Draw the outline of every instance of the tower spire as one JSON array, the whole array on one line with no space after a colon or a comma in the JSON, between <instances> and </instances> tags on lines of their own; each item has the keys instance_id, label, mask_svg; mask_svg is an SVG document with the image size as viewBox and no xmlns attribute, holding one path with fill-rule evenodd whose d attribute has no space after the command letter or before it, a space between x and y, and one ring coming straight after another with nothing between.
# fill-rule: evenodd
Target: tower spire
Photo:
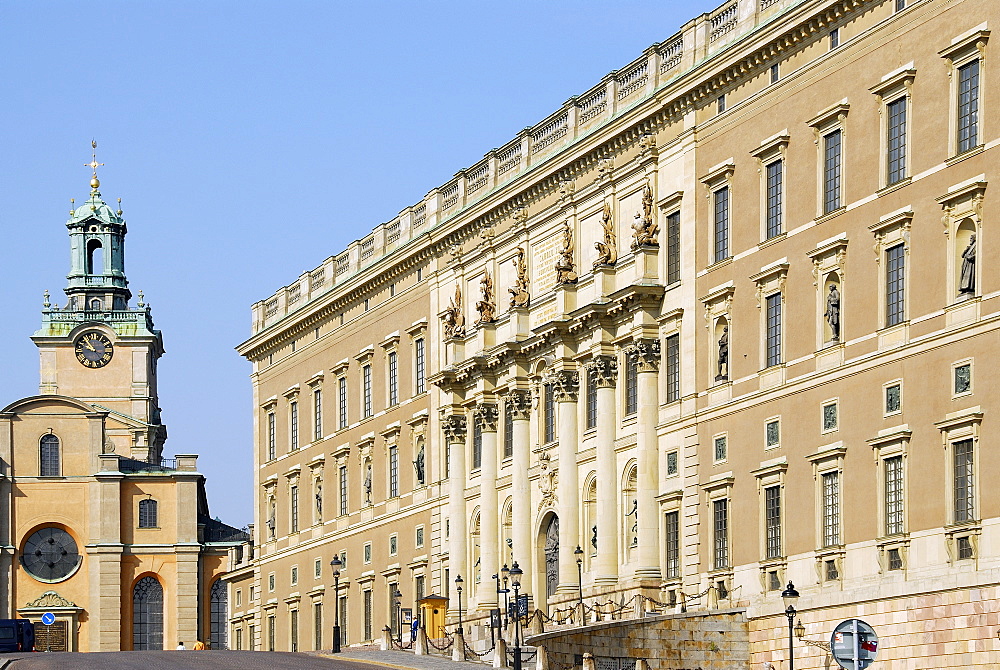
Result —
<instances>
[{"instance_id":1,"label":"tower spire","mask_svg":"<svg viewBox=\"0 0 1000 670\"><path fill-rule=\"evenodd\" d=\"M96 157L96 150L98 145L96 139L92 139L91 145L92 147L92 162L84 165L87 167L91 167L92 171L92 178L90 184L92 188L92 192L97 192L100 184L97 174L97 168L104 165L104 163L98 163Z\"/></svg>"}]
</instances>

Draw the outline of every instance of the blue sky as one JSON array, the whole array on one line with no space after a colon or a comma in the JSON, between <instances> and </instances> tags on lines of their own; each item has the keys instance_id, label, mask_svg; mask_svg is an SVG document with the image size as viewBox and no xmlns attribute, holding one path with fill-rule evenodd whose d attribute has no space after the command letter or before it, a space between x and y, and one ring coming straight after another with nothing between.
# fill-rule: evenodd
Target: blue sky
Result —
<instances>
[{"instance_id":1,"label":"blue sky","mask_svg":"<svg viewBox=\"0 0 1000 670\"><path fill-rule=\"evenodd\" d=\"M0 5L2 176L8 204L1 211L4 315L0 322L0 406L38 392L37 352L29 337L39 324L43 290L62 301L69 258L65 225L71 197L80 202L88 195L90 139L97 138L102 192L109 204L120 196L128 225L126 268L133 292L143 289L167 349L160 363L160 403L169 433L167 454L199 452L213 514L236 526L252 522L252 453L250 365L233 351L249 334L250 307L414 202L456 173L641 54L646 47L672 36L684 22L721 3L700 1L390 2L119 1L91 2L1 0Z\"/></svg>"}]
</instances>

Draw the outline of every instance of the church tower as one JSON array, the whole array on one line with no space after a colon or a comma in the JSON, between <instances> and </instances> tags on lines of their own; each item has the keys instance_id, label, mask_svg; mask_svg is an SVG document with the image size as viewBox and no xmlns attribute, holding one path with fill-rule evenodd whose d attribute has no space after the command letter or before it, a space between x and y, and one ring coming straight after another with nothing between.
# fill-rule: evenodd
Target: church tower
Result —
<instances>
[{"instance_id":1,"label":"church tower","mask_svg":"<svg viewBox=\"0 0 1000 670\"><path fill-rule=\"evenodd\" d=\"M50 303L47 291L43 307L41 328L31 337L40 351L40 393L74 397L114 413L131 428L108 432L106 449L138 460L159 462L167 431L160 421L156 377L157 361L163 353L162 335L154 327L149 306L144 304L141 290L135 308L129 306L132 297L125 272L125 238L127 227L120 208L114 211L103 199L97 174L96 143L95 154L89 166L93 171L90 196L82 206L72 209L67 225L70 241L70 269L66 288L67 304L61 308Z\"/></svg>"}]
</instances>

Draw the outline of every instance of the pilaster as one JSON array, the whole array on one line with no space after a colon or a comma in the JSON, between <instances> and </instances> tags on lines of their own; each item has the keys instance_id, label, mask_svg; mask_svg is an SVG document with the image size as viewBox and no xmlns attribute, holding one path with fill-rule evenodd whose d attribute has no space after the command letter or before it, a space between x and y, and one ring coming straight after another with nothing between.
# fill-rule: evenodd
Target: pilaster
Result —
<instances>
[{"instance_id":1,"label":"pilaster","mask_svg":"<svg viewBox=\"0 0 1000 670\"><path fill-rule=\"evenodd\" d=\"M467 538L465 492L466 470L466 450L467 420L465 416L460 414L449 414L442 417L442 424L445 440L449 448L449 488L448 510L449 520L448 538L449 556L448 561L451 578L463 575L468 576L466 555L467 551ZM449 617L457 616L457 601L453 604L449 602Z\"/></svg>"},{"instance_id":2,"label":"pilaster","mask_svg":"<svg viewBox=\"0 0 1000 670\"><path fill-rule=\"evenodd\" d=\"M572 593L578 589L575 549L581 542L579 535L579 506L580 494L577 459L578 444L577 405L579 393L579 373L575 370L561 370L554 373L551 379L558 409L558 471L559 477L557 506L559 517L559 578L558 593Z\"/></svg>"},{"instance_id":3,"label":"pilaster","mask_svg":"<svg viewBox=\"0 0 1000 670\"><path fill-rule=\"evenodd\" d=\"M496 404L489 402L483 402L476 405L473 416L481 431L482 441L482 460L479 474L481 511L480 516L480 535L481 577L476 596L478 609L484 611L497 607L497 596L491 576L499 572L499 553L497 543L499 531L498 495L496 485L498 465L497 460L497 439L498 409Z\"/></svg>"},{"instance_id":4,"label":"pilaster","mask_svg":"<svg viewBox=\"0 0 1000 670\"><path fill-rule=\"evenodd\" d=\"M616 359L612 356L599 355L586 365L589 378L595 381L597 397L597 425L596 429L597 453L597 554L595 584L611 585L618 582L618 534L617 529L618 507L618 492L614 443L617 422L615 396L618 368Z\"/></svg>"}]
</instances>

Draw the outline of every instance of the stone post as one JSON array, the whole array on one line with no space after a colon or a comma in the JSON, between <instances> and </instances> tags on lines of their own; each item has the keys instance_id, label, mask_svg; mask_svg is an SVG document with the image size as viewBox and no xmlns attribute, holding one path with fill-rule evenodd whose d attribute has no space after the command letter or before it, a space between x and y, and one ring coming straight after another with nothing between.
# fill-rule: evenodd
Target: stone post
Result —
<instances>
[{"instance_id":1,"label":"stone post","mask_svg":"<svg viewBox=\"0 0 1000 670\"><path fill-rule=\"evenodd\" d=\"M580 542L579 529L580 485L578 479L577 453L578 447L577 403L579 392L579 373L575 370L561 370L553 374L551 380L558 409L558 500L557 507L559 518L559 581L557 592L561 594L572 594L578 591L576 558L574 551Z\"/></svg>"},{"instance_id":2,"label":"stone post","mask_svg":"<svg viewBox=\"0 0 1000 670\"><path fill-rule=\"evenodd\" d=\"M504 669L508 668L507 655L507 646L505 641L501 636L496 642L493 656L492 667Z\"/></svg>"},{"instance_id":3,"label":"stone post","mask_svg":"<svg viewBox=\"0 0 1000 670\"><path fill-rule=\"evenodd\" d=\"M428 655L428 645L426 632L424 626L420 625L417 630L417 637L414 646L414 651L415 655Z\"/></svg>"},{"instance_id":4,"label":"stone post","mask_svg":"<svg viewBox=\"0 0 1000 670\"><path fill-rule=\"evenodd\" d=\"M547 652L544 646L538 645L540 646L536 646L536 670L548 670L549 666Z\"/></svg>"},{"instance_id":5,"label":"stone post","mask_svg":"<svg viewBox=\"0 0 1000 670\"><path fill-rule=\"evenodd\" d=\"M466 661L465 644L464 637L464 633L460 628L455 631L453 641L452 660L456 662L462 662Z\"/></svg>"},{"instance_id":6,"label":"stone post","mask_svg":"<svg viewBox=\"0 0 1000 670\"><path fill-rule=\"evenodd\" d=\"M615 387L617 379L617 360L612 356L596 356L587 366L588 374L596 382L597 403L596 456L597 484L597 500L596 511L597 539L596 584L611 585L618 583L618 533L619 491L614 443L617 423L615 395Z\"/></svg>"},{"instance_id":7,"label":"stone post","mask_svg":"<svg viewBox=\"0 0 1000 670\"><path fill-rule=\"evenodd\" d=\"M449 564L450 574L452 579L467 572L466 567L467 537L465 494L465 483L466 471L465 460L467 421L465 415L451 414L443 417L442 422L445 439L450 448L449 469L449 490L448 513L450 519L448 532ZM457 598L449 601L448 618L458 617ZM451 585L445 585L449 590Z\"/></svg>"},{"instance_id":8,"label":"stone post","mask_svg":"<svg viewBox=\"0 0 1000 670\"><path fill-rule=\"evenodd\" d=\"M511 409L513 422L512 509L513 556L526 574L533 574L532 531L530 483L528 474L530 465L530 428L531 398L528 390L515 389L505 396L505 401Z\"/></svg>"},{"instance_id":9,"label":"stone post","mask_svg":"<svg viewBox=\"0 0 1000 670\"><path fill-rule=\"evenodd\" d=\"M480 539L481 579L476 591L477 609L481 611L487 611L498 606L496 589L492 575L498 574L499 570L497 539L499 535L498 493L496 489L497 469L497 439L498 407L492 403L479 403L475 408L473 418L480 427L482 438L482 456L479 476L480 484Z\"/></svg>"},{"instance_id":10,"label":"stone post","mask_svg":"<svg viewBox=\"0 0 1000 670\"><path fill-rule=\"evenodd\" d=\"M596 666L593 654L589 652L585 652L583 655L582 666L582 670L596 670Z\"/></svg>"},{"instance_id":11,"label":"stone post","mask_svg":"<svg viewBox=\"0 0 1000 670\"><path fill-rule=\"evenodd\" d=\"M641 579L660 579L658 505L656 499L659 489L657 422L658 414L658 373L660 362L660 342L655 339L639 339L627 348L629 353L636 357L638 375L637 386L638 403L637 430L637 458L638 462L637 505L638 567L635 574Z\"/></svg>"}]
</instances>

